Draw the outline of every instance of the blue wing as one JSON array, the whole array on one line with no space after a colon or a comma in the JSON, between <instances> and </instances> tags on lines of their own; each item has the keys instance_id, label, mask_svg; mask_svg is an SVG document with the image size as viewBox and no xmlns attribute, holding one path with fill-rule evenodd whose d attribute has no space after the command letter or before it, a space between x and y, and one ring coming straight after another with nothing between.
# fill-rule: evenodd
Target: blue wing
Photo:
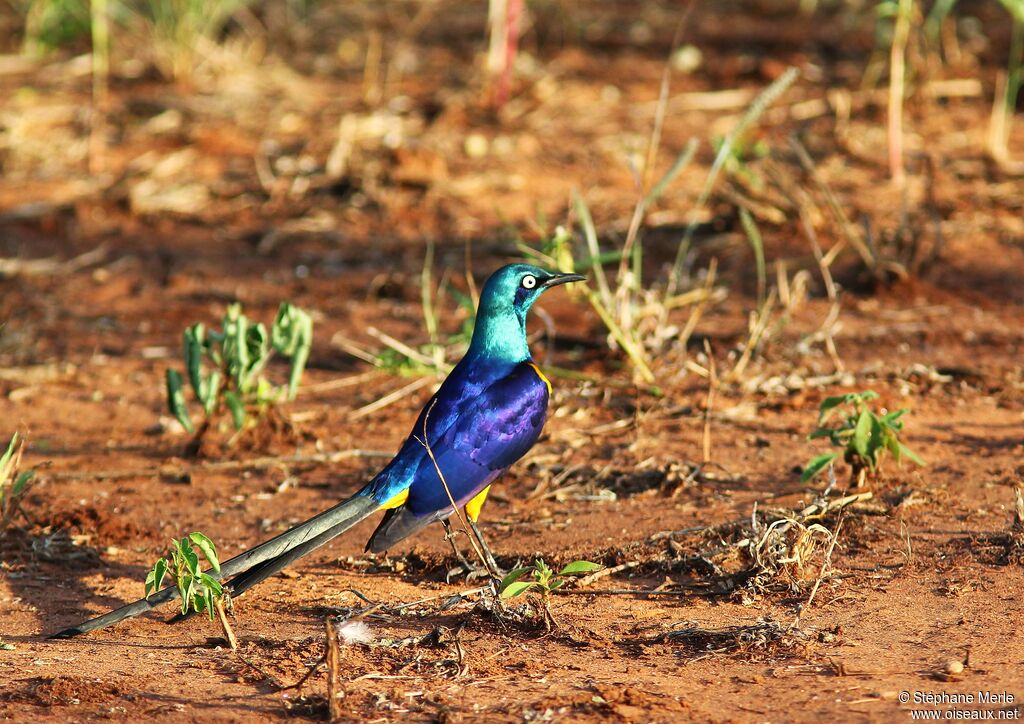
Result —
<instances>
[{"instance_id":1,"label":"blue wing","mask_svg":"<svg viewBox=\"0 0 1024 724\"><path fill-rule=\"evenodd\" d=\"M372 538L368 547L372 550L383 550L432 521L447 517L451 512L451 502L437 471L439 467L452 497L460 507L490 484L534 445L545 422L549 393L547 385L531 363L522 363L487 384L474 384L474 380L464 380L462 384L442 386L419 419L413 433L394 460L375 481L374 497L381 502L409 490L404 505L385 519ZM419 440L424 439L424 424L437 465Z\"/></svg>"}]
</instances>

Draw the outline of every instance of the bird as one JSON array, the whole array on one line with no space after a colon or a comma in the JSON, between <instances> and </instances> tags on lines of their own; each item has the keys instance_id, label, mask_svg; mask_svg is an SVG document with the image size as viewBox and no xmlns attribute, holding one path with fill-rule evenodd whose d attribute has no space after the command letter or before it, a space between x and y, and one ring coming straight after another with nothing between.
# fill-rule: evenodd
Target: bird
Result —
<instances>
[{"instance_id":1,"label":"bird","mask_svg":"<svg viewBox=\"0 0 1024 724\"><path fill-rule=\"evenodd\" d=\"M376 512L385 512L365 547L370 552L382 553L434 522L441 521L451 542L450 515L464 513L489 569L499 570L476 524L492 484L536 443L545 424L552 385L530 355L525 323L531 307L545 291L562 284L586 280L581 274L551 272L530 264L516 263L501 267L488 278L482 290L469 348L421 411L408 438L388 464L352 496L291 529L221 564L219 578L235 597L327 543ZM106 627L176 599L179 592L173 584L145 598L55 634L50 638L68 638Z\"/></svg>"}]
</instances>

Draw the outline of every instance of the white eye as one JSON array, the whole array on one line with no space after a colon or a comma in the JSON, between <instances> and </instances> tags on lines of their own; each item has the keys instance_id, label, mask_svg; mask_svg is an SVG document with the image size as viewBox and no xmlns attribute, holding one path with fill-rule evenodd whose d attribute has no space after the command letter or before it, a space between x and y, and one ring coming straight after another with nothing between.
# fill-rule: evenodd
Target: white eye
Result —
<instances>
[{"instance_id":1,"label":"white eye","mask_svg":"<svg viewBox=\"0 0 1024 724\"><path fill-rule=\"evenodd\" d=\"M521 283L522 287L526 289L531 289L535 288L537 284L537 280L535 276L531 275L527 275L523 277Z\"/></svg>"}]
</instances>

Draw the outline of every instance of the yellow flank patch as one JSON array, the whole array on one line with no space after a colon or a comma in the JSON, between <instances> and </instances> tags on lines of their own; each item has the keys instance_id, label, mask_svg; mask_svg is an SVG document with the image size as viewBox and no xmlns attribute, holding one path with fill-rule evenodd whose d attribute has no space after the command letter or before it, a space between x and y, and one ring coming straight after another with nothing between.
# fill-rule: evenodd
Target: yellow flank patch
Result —
<instances>
[{"instance_id":1,"label":"yellow flank patch","mask_svg":"<svg viewBox=\"0 0 1024 724\"><path fill-rule=\"evenodd\" d=\"M549 395L553 393L551 382L544 374L536 364L532 362L527 363L533 368L541 380L544 382L548 389Z\"/></svg>"},{"instance_id":2,"label":"yellow flank patch","mask_svg":"<svg viewBox=\"0 0 1024 724\"><path fill-rule=\"evenodd\" d=\"M490 486L487 486L466 504L465 509L467 516L475 523L478 519L482 508L489 492Z\"/></svg>"},{"instance_id":3,"label":"yellow flank patch","mask_svg":"<svg viewBox=\"0 0 1024 724\"><path fill-rule=\"evenodd\" d=\"M379 509L391 509L399 507L405 503L409 496L409 490L406 488L383 503Z\"/></svg>"}]
</instances>

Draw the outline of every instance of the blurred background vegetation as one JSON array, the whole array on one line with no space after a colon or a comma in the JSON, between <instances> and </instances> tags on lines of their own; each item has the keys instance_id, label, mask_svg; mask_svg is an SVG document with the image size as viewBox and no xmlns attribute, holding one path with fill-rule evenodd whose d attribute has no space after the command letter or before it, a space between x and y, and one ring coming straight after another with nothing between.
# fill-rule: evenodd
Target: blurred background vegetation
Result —
<instances>
[{"instance_id":1,"label":"blurred background vegetation","mask_svg":"<svg viewBox=\"0 0 1024 724\"><path fill-rule=\"evenodd\" d=\"M589 300L616 346L648 382L653 356L676 338L684 347L709 302L723 300L721 285L752 294L747 342L737 353L737 375L811 288L830 301L818 335L832 354L839 288L861 288L924 276L953 288L985 288L985 274L965 275L965 267L1020 247L1024 233L1015 181L1024 171L1024 139L1018 122L1024 34L1024 0L729 0L715 3L599 0L398 0L334 3L309 0L0 0L0 222L22 224L3 241L8 254L93 246L101 239L155 236L165 245L185 245L190 231L243 243L264 257L294 246L296 273L331 274L366 248L398 251L418 273L428 244L437 243L447 269L469 261L469 241L491 255L528 255L550 265L592 271ZM432 303L423 303L432 345L421 364L444 367ZM464 295L456 311L472 310Z\"/></svg>"}]
</instances>

